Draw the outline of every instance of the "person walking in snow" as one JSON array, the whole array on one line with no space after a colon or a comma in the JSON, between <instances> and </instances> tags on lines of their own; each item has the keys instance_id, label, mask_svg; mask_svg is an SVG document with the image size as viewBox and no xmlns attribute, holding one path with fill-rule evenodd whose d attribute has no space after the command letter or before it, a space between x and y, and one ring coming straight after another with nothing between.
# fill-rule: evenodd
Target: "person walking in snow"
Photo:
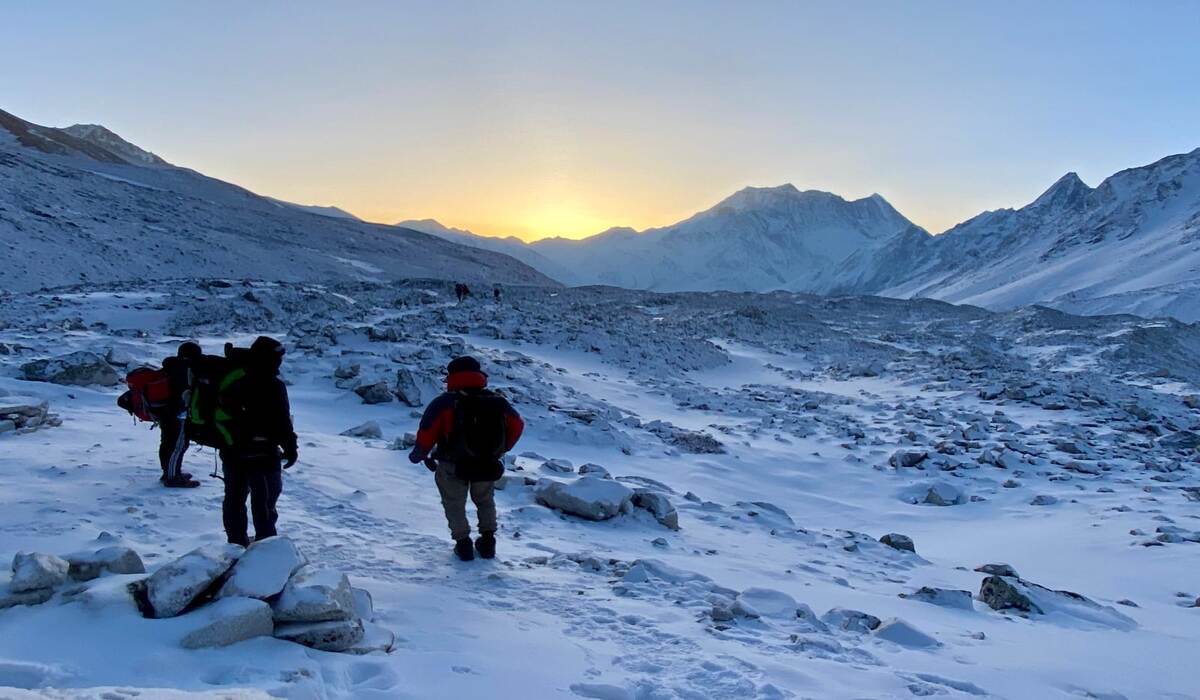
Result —
<instances>
[{"instance_id":1,"label":"person walking in snow","mask_svg":"<svg viewBox=\"0 0 1200 700\"><path fill-rule=\"evenodd\" d=\"M284 346L272 338L260 335L251 346L246 357L244 378L233 385L227 404L239 407L239 439L235 445L220 450L224 476L223 522L228 542L248 547L246 501L249 494L256 541L275 535L278 516L276 504L282 490L282 470L292 467L298 459L297 437L293 429L287 388L278 374L286 351Z\"/></svg>"},{"instance_id":2,"label":"person walking in snow","mask_svg":"<svg viewBox=\"0 0 1200 700\"><path fill-rule=\"evenodd\" d=\"M475 358L464 356L452 360L447 367L447 391L433 400L424 412L409 460L414 464L423 462L434 475L451 535L455 542L454 553L463 561L473 560L476 550L483 559L494 559L496 548L497 515L494 497L494 484L503 474L504 468L501 459L520 440L525 422L507 400L487 388L488 378ZM479 537L472 544L470 524L465 511L468 494L475 505L477 512Z\"/></svg>"},{"instance_id":3,"label":"person walking in snow","mask_svg":"<svg viewBox=\"0 0 1200 700\"><path fill-rule=\"evenodd\" d=\"M465 285L461 283L455 283L455 292L457 301L460 303L462 302L464 295L464 289Z\"/></svg>"},{"instance_id":4,"label":"person walking in snow","mask_svg":"<svg viewBox=\"0 0 1200 700\"><path fill-rule=\"evenodd\" d=\"M169 488L193 488L201 485L189 473L182 471L182 460L190 444L185 429L185 418L191 379L191 362L202 355L202 348L197 344L188 340L180 345L175 356L163 359L162 369L167 376L170 396L167 404L154 412L160 431L159 457L162 474L160 481Z\"/></svg>"},{"instance_id":5,"label":"person walking in snow","mask_svg":"<svg viewBox=\"0 0 1200 700\"><path fill-rule=\"evenodd\" d=\"M493 290L494 303L500 303L501 299L501 288L499 284L495 284Z\"/></svg>"}]
</instances>

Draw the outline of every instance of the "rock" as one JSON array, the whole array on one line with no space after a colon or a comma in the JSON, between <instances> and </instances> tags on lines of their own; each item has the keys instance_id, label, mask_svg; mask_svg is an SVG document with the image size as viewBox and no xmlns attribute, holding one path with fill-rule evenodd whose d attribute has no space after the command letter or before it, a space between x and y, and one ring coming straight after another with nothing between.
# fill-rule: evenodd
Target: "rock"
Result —
<instances>
[{"instance_id":1,"label":"rock","mask_svg":"<svg viewBox=\"0 0 1200 700\"><path fill-rule=\"evenodd\" d=\"M335 369L332 376L336 379L352 379L358 376L361 368L358 363L340 363Z\"/></svg>"},{"instance_id":2,"label":"rock","mask_svg":"<svg viewBox=\"0 0 1200 700\"><path fill-rule=\"evenodd\" d=\"M593 476L584 476L567 483L544 479L540 480L535 487L535 496L538 502L546 506L569 514L596 521L607 520L622 512L628 512L635 491L617 481Z\"/></svg>"},{"instance_id":3,"label":"rock","mask_svg":"<svg viewBox=\"0 0 1200 700\"><path fill-rule=\"evenodd\" d=\"M420 407L422 404L422 393L412 371L406 368L400 368L396 374L396 385L394 393L397 399L403 404L414 407Z\"/></svg>"},{"instance_id":4,"label":"rock","mask_svg":"<svg viewBox=\"0 0 1200 700\"><path fill-rule=\"evenodd\" d=\"M752 587L745 590L736 597L733 607L733 612L740 616L752 618L764 617L769 618L790 620L795 618L798 604L790 595L780 591L766 588Z\"/></svg>"},{"instance_id":5,"label":"rock","mask_svg":"<svg viewBox=\"0 0 1200 700\"><path fill-rule=\"evenodd\" d=\"M292 540L286 537L277 536L256 541L251 544L233 567L231 573L218 593L218 597L244 597L260 599L267 599L281 592L292 576L299 568L307 563L307 559L298 549Z\"/></svg>"},{"instance_id":6,"label":"rock","mask_svg":"<svg viewBox=\"0 0 1200 700\"><path fill-rule=\"evenodd\" d=\"M373 596L366 590L352 587L352 591L353 607L355 616L365 621L369 621L374 619Z\"/></svg>"},{"instance_id":7,"label":"rock","mask_svg":"<svg viewBox=\"0 0 1200 700\"><path fill-rule=\"evenodd\" d=\"M1004 576L1018 578L1018 574L1013 567L1008 564L1002 563L988 563L975 568L974 571L998 576Z\"/></svg>"},{"instance_id":8,"label":"rock","mask_svg":"<svg viewBox=\"0 0 1200 700\"><path fill-rule=\"evenodd\" d=\"M1040 614L1044 611L1035 604L1024 589L1020 579L994 575L990 575L982 581L979 599L994 610L1014 610Z\"/></svg>"},{"instance_id":9,"label":"rock","mask_svg":"<svg viewBox=\"0 0 1200 700\"><path fill-rule=\"evenodd\" d=\"M573 474L575 471L573 466L569 461L561 459L548 459L541 465L541 469L550 473L567 474Z\"/></svg>"},{"instance_id":10,"label":"rock","mask_svg":"<svg viewBox=\"0 0 1200 700\"><path fill-rule=\"evenodd\" d=\"M151 616L157 618L174 617L205 596L233 565L245 550L239 545L228 545L200 547L163 566L146 580L146 599L149 605Z\"/></svg>"},{"instance_id":11,"label":"rock","mask_svg":"<svg viewBox=\"0 0 1200 700\"><path fill-rule=\"evenodd\" d=\"M1041 506L1056 505L1059 501L1057 497L1050 495L1042 494L1036 496L1030 501L1030 505Z\"/></svg>"},{"instance_id":12,"label":"rock","mask_svg":"<svg viewBox=\"0 0 1200 700\"><path fill-rule=\"evenodd\" d=\"M877 628L881 623L880 619L872 615L859 611L840 608L833 608L825 613L822 617L822 621L832 627L847 631L859 633L868 633Z\"/></svg>"},{"instance_id":13,"label":"rock","mask_svg":"<svg viewBox=\"0 0 1200 700\"><path fill-rule=\"evenodd\" d=\"M578 473L581 475L593 475L602 478L610 478L610 474L607 469L599 465L592 463L587 463L579 466Z\"/></svg>"},{"instance_id":14,"label":"rock","mask_svg":"<svg viewBox=\"0 0 1200 700\"><path fill-rule=\"evenodd\" d=\"M12 562L12 577L8 588L15 593L23 593L40 589L51 589L60 585L67 580L69 572L69 563L58 556L42 553L17 553Z\"/></svg>"},{"instance_id":15,"label":"rock","mask_svg":"<svg viewBox=\"0 0 1200 700\"><path fill-rule=\"evenodd\" d=\"M379 404L388 403L395 400L386 382L381 381L370 384L365 384L357 387L353 390L362 400L366 404Z\"/></svg>"},{"instance_id":16,"label":"rock","mask_svg":"<svg viewBox=\"0 0 1200 700\"><path fill-rule=\"evenodd\" d=\"M878 542L898 550L911 552L915 553L915 545L910 537L896 533L889 533L881 537Z\"/></svg>"},{"instance_id":17,"label":"rock","mask_svg":"<svg viewBox=\"0 0 1200 700\"><path fill-rule=\"evenodd\" d=\"M362 621L356 619L310 623L288 624L275 626L274 637L319 650L335 652L346 651L362 641L365 633Z\"/></svg>"},{"instance_id":18,"label":"rock","mask_svg":"<svg viewBox=\"0 0 1200 700\"><path fill-rule=\"evenodd\" d=\"M938 482L929 487L923 502L929 504L937 506L949 506L961 504L966 500L961 490L950 484L943 482Z\"/></svg>"},{"instance_id":19,"label":"rock","mask_svg":"<svg viewBox=\"0 0 1200 700\"><path fill-rule=\"evenodd\" d=\"M1186 395L1182 400L1185 406L1194 409L1200 409L1200 395Z\"/></svg>"},{"instance_id":20,"label":"rock","mask_svg":"<svg viewBox=\"0 0 1200 700\"><path fill-rule=\"evenodd\" d=\"M327 569L319 569L311 565L305 565L294 573L273 605L275 621L281 623L301 623L348 620L354 616L354 599L351 585L345 574Z\"/></svg>"},{"instance_id":21,"label":"rock","mask_svg":"<svg viewBox=\"0 0 1200 700\"><path fill-rule=\"evenodd\" d=\"M78 351L54 358L37 360L23 365L21 369L25 379L32 381L39 381L65 385L87 386L92 385L115 386L121 382L121 378L105 360L95 353L84 351Z\"/></svg>"},{"instance_id":22,"label":"rock","mask_svg":"<svg viewBox=\"0 0 1200 700\"><path fill-rule=\"evenodd\" d=\"M876 637L890 641L901 646L912 648L931 648L941 646L941 643L929 635L919 630L907 622L894 617L881 623L873 632Z\"/></svg>"},{"instance_id":23,"label":"rock","mask_svg":"<svg viewBox=\"0 0 1200 700\"><path fill-rule=\"evenodd\" d=\"M913 594L899 594L903 598L925 602L940 606L968 610L973 610L972 595L969 591L931 587L922 587Z\"/></svg>"},{"instance_id":24,"label":"rock","mask_svg":"<svg viewBox=\"0 0 1200 700\"><path fill-rule=\"evenodd\" d=\"M364 632L362 639L344 652L357 655L363 655L377 652L388 653L392 651L395 645L395 634L380 625L363 622Z\"/></svg>"},{"instance_id":25,"label":"rock","mask_svg":"<svg viewBox=\"0 0 1200 700\"><path fill-rule=\"evenodd\" d=\"M146 572L144 564L137 552L130 548L121 546L110 546L91 552L79 552L64 556L69 565L69 576L76 581L86 581L94 579L105 573L118 574L138 574Z\"/></svg>"},{"instance_id":26,"label":"rock","mask_svg":"<svg viewBox=\"0 0 1200 700\"><path fill-rule=\"evenodd\" d=\"M50 587L20 592L14 591L8 586L0 586L0 611L12 607L37 605L48 601L54 594L54 589Z\"/></svg>"},{"instance_id":27,"label":"rock","mask_svg":"<svg viewBox=\"0 0 1200 700\"><path fill-rule=\"evenodd\" d=\"M1157 442L1162 448L1185 452L1200 450L1200 433L1183 430L1162 438Z\"/></svg>"},{"instance_id":28,"label":"rock","mask_svg":"<svg viewBox=\"0 0 1200 700\"><path fill-rule=\"evenodd\" d=\"M127 351L114 347L108 350L104 358L109 364L124 367L134 364L135 360Z\"/></svg>"},{"instance_id":29,"label":"rock","mask_svg":"<svg viewBox=\"0 0 1200 700\"><path fill-rule=\"evenodd\" d=\"M199 625L180 640L183 647L189 649L221 647L256 637L273 635L274 629L271 608L266 602L253 598L235 596L222 598L183 617Z\"/></svg>"},{"instance_id":30,"label":"rock","mask_svg":"<svg viewBox=\"0 0 1200 700\"><path fill-rule=\"evenodd\" d=\"M340 433L341 436L371 439L382 439L383 435L380 425L375 421L371 420L363 423L360 425L346 430Z\"/></svg>"},{"instance_id":31,"label":"rock","mask_svg":"<svg viewBox=\"0 0 1200 700\"><path fill-rule=\"evenodd\" d=\"M1084 454L1084 450L1076 443L1072 441L1060 440L1055 443L1055 449L1066 454Z\"/></svg>"},{"instance_id":32,"label":"rock","mask_svg":"<svg viewBox=\"0 0 1200 700\"><path fill-rule=\"evenodd\" d=\"M667 497L659 493L645 489L639 488L634 490L632 501L633 506L649 511L659 523L673 530L680 530L678 512Z\"/></svg>"},{"instance_id":33,"label":"rock","mask_svg":"<svg viewBox=\"0 0 1200 700\"><path fill-rule=\"evenodd\" d=\"M888 461L890 465L897 468L911 468L916 466L928 458L928 452L924 451L900 450L892 454Z\"/></svg>"},{"instance_id":34,"label":"rock","mask_svg":"<svg viewBox=\"0 0 1200 700\"><path fill-rule=\"evenodd\" d=\"M17 425L13 420L4 419L0 421L0 434L16 431Z\"/></svg>"},{"instance_id":35,"label":"rock","mask_svg":"<svg viewBox=\"0 0 1200 700\"><path fill-rule=\"evenodd\" d=\"M736 614L730 606L721 604L714 604L710 611L710 616L713 621L718 622L727 622L732 621L736 618Z\"/></svg>"}]
</instances>

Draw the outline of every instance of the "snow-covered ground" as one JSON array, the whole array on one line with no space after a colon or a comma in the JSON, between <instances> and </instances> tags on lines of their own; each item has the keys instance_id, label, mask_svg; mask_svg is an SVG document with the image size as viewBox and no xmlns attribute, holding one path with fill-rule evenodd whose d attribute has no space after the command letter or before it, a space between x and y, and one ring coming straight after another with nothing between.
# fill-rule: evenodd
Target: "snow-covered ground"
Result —
<instances>
[{"instance_id":1,"label":"snow-covered ground","mask_svg":"<svg viewBox=\"0 0 1200 700\"><path fill-rule=\"evenodd\" d=\"M157 484L156 435L113 405L119 388L66 386L22 380L22 364L78 350L98 352L121 366L158 361L186 337L211 350L267 332L282 339L302 458L286 475L280 526L312 561L338 568L375 596L376 621L398 635L392 652L359 656L316 651L262 637L220 649L184 650L189 618L143 619L124 592L125 578L103 577L87 592L0 611L0 687L0 697L173 697L165 689L229 697L348 698L905 698L917 696L1027 698L1190 698L1200 686L1193 662L1200 650L1197 568L1200 563L1196 432L1199 427L1200 326L1125 317L1081 318L1037 307L1000 314L930 301L740 294L655 294L609 289L506 289L505 299L454 305L447 285L314 284L131 284L0 297L0 405L45 399L62 425L0 435L0 557L26 551L65 553L116 542L140 551L150 571L199 545L224 542L212 452L192 450L185 466L205 482L199 490L165 490ZM352 388L380 380L423 403L435 395L445 361L461 351L477 355L530 425L498 498L502 523L497 561L455 561L432 478L391 444L415 428L419 408L396 401L366 406ZM640 507L597 523L539 505L535 479L573 480L549 459L601 466L621 483L667 498L678 513L678 531ZM1009 563L1025 581L1082 594L1088 602L1029 587L1043 614L994 610L975 597L990 563ZM383 440L339 434L370 419L382 426ZM912 537L915 553L878 542L888 532Z\"/></svg>"}]
</instances>

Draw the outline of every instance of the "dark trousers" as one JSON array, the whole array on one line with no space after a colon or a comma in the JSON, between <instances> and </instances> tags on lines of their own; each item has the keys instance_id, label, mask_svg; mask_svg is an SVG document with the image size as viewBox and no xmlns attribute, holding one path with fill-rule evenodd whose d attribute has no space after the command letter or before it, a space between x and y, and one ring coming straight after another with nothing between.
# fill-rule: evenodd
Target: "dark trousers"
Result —
<instances>
[{"instance_id":1,"label":"dark trousers","mask_svg":"<svg viewBox=\"0 0 1200 700\"><path fill-rule=\"evenodd\" d=\"M183 457L190 444L185 432L182 420L176 417L168 417L159 420L160 438L159 455L161 467L165 478L170 479L178 477L181 471Z\"/></svg>"},{"instance_id":2,"label":"dark trousers","mask_svg":"<svg viewBox=\"0 0 1200 700\"><path fill-rule=\"evenodd\" d=\"M251 512L255 530L255 539L259 540L277 535L276 524L278 517L276 503L282 491L282 471L278 456L247 456L221 454L224 474L223 522L228 542L248 546L246 501L249 494Z\"/></svg>"}]
</instances>

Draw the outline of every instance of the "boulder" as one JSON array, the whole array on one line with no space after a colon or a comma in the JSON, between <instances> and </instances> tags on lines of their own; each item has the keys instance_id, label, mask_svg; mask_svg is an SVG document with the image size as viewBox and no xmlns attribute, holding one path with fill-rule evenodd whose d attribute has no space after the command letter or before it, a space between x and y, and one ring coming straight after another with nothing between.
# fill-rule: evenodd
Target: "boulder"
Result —
<instances>
[{"instance_id":1,"label":"boulder","mask_svg":"<svg viewBox=\"0 0 1200 700\"><path fill-rule=\"evenodd\" d=\"M396 385L394 391L395 397L403 404L413 407L418 407L422 405L422 393L414 375L410 369L406 368L402 368L396 371Z\"/></svg>"},{"instance_id":2,"label":"boulder","mask_svg":"<svg viewBox=\"0 0 1200 700\"><path fill-rule=\"evenodd\" d=\"M374 383L361 385L353 390L362 400L366 404L379 404L388 403L395 400L386 382L379 381Z\"/></svg>"},{"instance_id":3,"label":"boulder","mask_svg":"<svg viewBox=\"0 0 1200 700\"><path fill-rule=\"evenodd\" d=\"M120 348L112 347L106 352L105 359L109 364L117 366L124 367L134 364L135 360L130 353Z\"/></svg>"},{"instance_id":4,"label":"boulder","mask_svg":"<svg viewBox=\"0 0 1200 700\"><path fill-rule=\"evenodd\" d=\"M1011 577L1018 578L1018 574L1014 568L1010 565L1005 563L991 563L977 566L973 571L985 573L991 575Z\"/></svg>"},{"instance_id":5,"label":"boulder","mask_svg":"<svg viewBox=\"0 0 1200 700\"><path fill-rule=\"evenodd\" d=\"M593 476L584 476L567 483L544 479L538 482L535 489L535 496L538 502L548 507L573 515L595 521L607 520L622 512L627 512L631 505L634 491L620 482Z\"/></svg>"},{"instance_id":6,"label":"boulder","mask_svg":"<svg viewBox=\"0 0 1200 700\"><path fill-rule=\"evenodd\" d=\"M915 553L915 545L910 537L896 533L888 533L880 538L878 542L898 550L911 552Z\"/></svg>"},{"instance_id":7,"label":"boulder","mask_svg":"<svg viewBox=\"0 0 1200 700\"><path fill-rule=\"evenodd\" d=\"M79 351L53 358L38 360L24 364L21 369L26 380L48 382L57 384L85 386L92 385L115 386L121 382L121 376L99 355L86 351Z\"/></svg>"},{"instance_id":8,"label":"boulder","mask_svg":"<svg viewBox=\"0 0 1200 700\"><path fill-rule=\"evenodd\" d=\"M578 473L581 475L591 475L603 478L610 478L610 474L607 469L599 465L592 463L585 463L578 468Z\"/></svg>"},{"instance_id":9,"label":"boulder","mask_svg":"<svg viewBox=\"0 0 1200 700\"><path fill-rule=\"evenodd\" d=\"M648 489L638 488L633 491L632 506L649 511L659 523L673 530L680 530L678 512L666 496Z\"/></svg>"},{"instance_id":10,"label":"boulder","mask_svg":"<svg viewBox=\"0 0 1200 700\"><path fill-rule=\"evenodd\" d=\"M351 585L345 574L331 570L317 568L311 565L305 565L295 572L284 588L278 599L273 603L274 619L279 623L302 623L349 620L354 616L354 598Z\"/></svg>"},{"instance_id":11,"label":"boulder","mask_svg":"<svg viewBox=\"0 0 1200 700\"><path fill-rule=\"evenodd\" d=\"M931 648L941 646L941 643L934 638L918 629L909 623L897 618L891 618L881 623L874 629L873 633L876 637L890 641L898 645L911 648Z\"/></svg>"},{"instance_id":12,"label":"boulder","mask_svg":"<svg viewBox=\"0 0 1200 700\"><path fill-rule=\"evenodd\" d=\"M151 616L156 618L175 617L210 592L214 585L233 565L245 550L239 545L228 545L200 547L163 566L147 579L145 594Z\"/></svg>"},{"instance_id":13,"label":"boulder","mask_svg":"<svg viewBox=\"0 0 1200 700\"><path fill-rule=\"evenodd\" d=\"M22 593L44 589L53 589L66 581L69 573L69 563L60 557L43 553L17 553L12 562L12 577L8 588L15 593Z\"/></svg>"},{"instance_id":14,"label":"boulder","mask_svg":"<svg viewBox=\"0 0 1200 700\"><path fill-rule=\"evenodd\" d=\"M274 630L271 608L266 602L254 598L240 597L226 597L183 616L190 622L195 622L197 627L185 635L181 641L182 647L190 649L221 647L256 637L272 635Z\"/></svg>"},{"instance_id":15,"label":"boulder","mask_svg":"<svg viewBox=\"0 0 1200 700\"><path fill-rule=\"evenodd\" d=\"M928 452L924 451L908 450L898 450L892 454L888 461L890 465L897 468L910 468L915 467L928 458Z\"/></svg>"},{"instance_id":16,"label":"boulder","mask_svg":"<svg viewBox=\"0 0 1200 700\"><path fill-rule=\"evenodd\" d=\"M340 433L341 436L371 439L381 439L383 435L381 427L377 422L372 420L363 423L358 426L348 429Z\"/></svg>"},{"instance_id":17,"label":"boulder","mask_svg":"<svg viewBox=\"0 0 1200 700\"><path fill-rule=\"evenodd\" d=\"M732 610L736 615L752 618L759 618L763 617L789 620L795 618L798 604L791 596L781 591L766 588L752 587L741 592L734 601Z\"/></svg>"},{"instance_id":18,"label":"boulder","mask_svg":"<svg viewBox=\"0 0 1200 700\"><path fill-rule=\"evenodd\" d=\"M1109 606L1100 604L1080 594L1063 590L1055 590L1018 578L992 575L984 579L981 585L979 599L994 610L1013 610L1025 615L1041 616L1046 615L1066 616L1099 626L1126 631L1136 628L1137 622Z\"/></svg>"},{"instance_id":19,"label":"boulder","mask_svg":"<svg viewBox=\"0 0 1200 700\"><path fill-rule=\"evenodd\" d=\"M548 459L541 464L541 469L550 473L563 474L572 474L576 471L573 466L569 461L561 459Z\"/></svg>"},{"instance_id":20,"label":"boulder","mask_svg":"<svg viewBox=\"0 0 1200 700\"><path fill-rule=\"evenodd\" d=\"M924 503L939 506L949 506L961 504L965 501L965 497L961 490L950 484L943 482L939 482L930 486L923 501Z\"/></svg>"},{"instance_id":21,"label":"boulder","mask_svg":"<svg viewBox=\"0 0 1200 700\"><path fill-rule=\"evenodd\" d=\"M309 623L286 624L275 626L274 637L319 650L337 652L346 651L363 641L364 635L363 621L356 619Z\"/></svg>"},{"instance_id":22,"label":"boulder","mask_svg":"<svg viewBox=\"0 0 1200 700\"><path fill-rule=\"evenodd\" d=\"M380 625L363 622L364 634L361 640L349 648L344 650L348 654L363 655L377 652L388 653L392 651L395 645L395 634Z\"/></svg>"},{"instance_id":23,"label":"boulder","mask_svg":"<svg viewBox=\"0 0 1200 700\"><path fill-rule=\"evenodd\" d=\"M11 607L37 605L48 601L54 594L54 589L49 587L27 591L14 591L8 586L0 586L0 611Z\"/></svg>"},{"instance_id":24,"label":"boulder","mask_svg":"<svg viewBox=\"0 0 1200 700\"><path fill-rule=\"evenodd\" d=\"M233 567L231 573L218 593L218 597L245 597L265 600L281 592L292 576L307 560L290 538L277 536L257 541L251 544Z\"/></svg>"},{"instance_id":25,"label":"boulder","mask_svg":"<svg viewBox=\"0 0 1200 700\"><path fill-rule=\"evenodd\" d=\"M926 586L922 587L912 594L899 594L903 598L925 602L940 606L968 610L973 610L972 595L969 591L964 590L946 589Z\"/></svg>"},{"instance_id":26,"label":"boulder","mask_svg":"<svg viewBox=\"0 0 1200 700\"><path fill-rule=\"evenodd\" d=\"M859 633L868 633L877 628L881 623L880 619L872 615L859 611L840 608L834 608L822 615L822 621L832 627L847 631Z\"/></svg>"},{"instance_id":27,"label":"boulder","mask_svg":"<svg viewBox=\"0 0 1200 700\"><path fill-rule=\"evenodd\" d=\"M1057 497L1045 494L1039 494L1030 501L1030 505L1039 506L1048 506L1057 504L1059 500Z\"/></svg>"},{"instance_id":28,"label":"boulder","mask_svg":"<svg viewBox=\"0 0 1200 700\"><path fill-rule=\"evenodd\" d=\"M94 579L105 573L116 574L138 574L146 572L144 564L137 552L130 548L121 546L110 546L98 550L68 554L63 558L69 563L69 576L76 581L86 581Z\"/></svg>"},{"instance_id":29,"label":"boulder","mask_svg":"<svg viewBox=\"0 0 1200 700\"><path fill-rule=\"evenodd\" d=\"M336 379L351 379L357 377L360 371L360 365L357 363L340 363L335 369L332 376Z\"/></svg>"}]
</instances>

